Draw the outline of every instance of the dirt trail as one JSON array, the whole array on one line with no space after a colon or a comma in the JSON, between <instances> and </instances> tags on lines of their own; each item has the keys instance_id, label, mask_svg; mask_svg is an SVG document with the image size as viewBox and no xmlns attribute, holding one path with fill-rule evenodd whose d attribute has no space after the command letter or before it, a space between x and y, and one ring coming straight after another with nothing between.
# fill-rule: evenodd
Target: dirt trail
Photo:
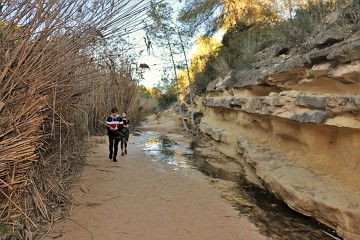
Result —
<instances>
[{"instance_id":1,"label":"dirt trail","mask_svg":"<svg viewBox=\"0 0 360 240\"><path fill-rule=\"evenodd\" d=\"M108 159L108 151L106 137L102 137L100 142L93 147L88 154L87 161L89 165L84 168L81 178L72 188L75 203L67 219L54 225L46 240L57 239L133 240L203 240L207 239L218 240L233 240L237 239L252 240L261 240L267 238L259 234L254 225L245 218L240 218L237 211L230 206L226 200L222 199L219 190L211 186L205 176L195 170L184 172L175 170L170 166L160 162L155 162L135 143L141 140L141 136L131 136L128 156L118 158L119 162L115 163ZM164 130L154 119L150 119L147 130ZM166 125L166 131L178 131L170 121L164 121Z\"/></svg>"}]
</instances>

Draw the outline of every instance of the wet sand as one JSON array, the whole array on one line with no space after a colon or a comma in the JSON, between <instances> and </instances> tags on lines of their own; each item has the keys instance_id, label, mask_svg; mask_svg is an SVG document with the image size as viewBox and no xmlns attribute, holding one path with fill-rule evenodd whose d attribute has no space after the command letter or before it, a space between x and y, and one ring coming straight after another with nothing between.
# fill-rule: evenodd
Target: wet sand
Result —
<instances>
[{"instance_id":1,"label":"wet sand","mask_svg":"<svg viewBox=\"0 0 360 240\"><path fill-rule=\"evenodd\" d=\"M268 238L261 235L253 224L246 217L239 217L238 211L231 207L229 203L221 197L221 191L211 186L208 179L201 173L193 169L186 171L179 171L164 163L153 161L151 157L145 153L138 144L133 144L141 141L141 136L131 136L127 156L118 156L118 162L113 162L108 159L108 150L106 137L92 139L99 142L90 149L87 158L88 166L85 167L79 180L72 188L72 192L75 202L68 217L63 221L56 223L45 239L57 239L134 240L203 240L207 239L224 240L242 239L247 240L260 240ZM161 124L156 121L150 121L146 128L150 130L158 131ZM160 129L165 132L178 131L171 122L166 121L167 127Z\"/></svg>"}]
</instances>

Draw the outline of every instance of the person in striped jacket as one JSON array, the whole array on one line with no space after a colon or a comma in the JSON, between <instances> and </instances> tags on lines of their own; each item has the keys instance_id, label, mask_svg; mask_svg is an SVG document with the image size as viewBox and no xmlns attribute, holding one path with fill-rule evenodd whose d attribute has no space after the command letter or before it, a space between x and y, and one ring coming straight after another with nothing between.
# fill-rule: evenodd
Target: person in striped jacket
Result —
<instances>
[{"instance_id":1,"label":"person in striped jacket","mask_svg":"<svg viewBox=\"0 0 360 240\"><path fill-rule=\"evenodd\" d=\"M113 159L114 162L117 162L117 158L116 160L118 150L118 146L122 136L121 132L119 130L120 126L120 122L122 122L122 120L119 114L118 113L118 109L114 107L114 108L110 109L112 114L106 119L106 126L108 131L109 143L109 159Z\"/></svg>"}]
</instances>

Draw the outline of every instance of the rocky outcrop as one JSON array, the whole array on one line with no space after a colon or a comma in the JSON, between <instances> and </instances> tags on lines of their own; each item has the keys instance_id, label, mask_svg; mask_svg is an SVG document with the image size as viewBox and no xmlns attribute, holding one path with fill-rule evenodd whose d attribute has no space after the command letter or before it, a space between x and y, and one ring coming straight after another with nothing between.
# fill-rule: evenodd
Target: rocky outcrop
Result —
<instances>
[{"instance_id":1,"label":"rocky outcrop","mask_svg":"<svg viewBox=\"0 0 360 240\"><path fill-rule=\"evenodd\" d=\"M257 60L250 69L240 69L210 83L205 94L197 99L196 104L204 114L201 122L200 129L217 150L241 163L249 180L272 192L295 210L312 217L336 230L338 234L348 240L360 239L360 85L360 30L344 24L339 32L339 25L335 23L339 13L335 13L327 19L326 27L319 30L318 34L296 49L289 49L283 46L275 46L256 54Z\"/></svg>"},{"instance_id":2,"label":"rocky outcrop","mask_svg":"<svg viewBox=\"0 0 360 240\"><path fill-rule=\"evenodd\" d=\"M319 123L328 125L332 125L340 127L348 127L360 129L360 121L355 121L353 115L360 115L360 96L344 97L317 96L309 95L296 91L291 91L289 92L282 92L279 94L270 94L270 96L258 97L247 97L235 96L230 98L226 97L223 98L219 97L215 98L211 97L204 98L203 104L209 107L214 107L238 110L246 112L264 115L268 115L295 120L304 123ZM337 121L338 117L342 120ZM343 120L347 118L347 122Z\"/></svg>"}]
</instances>

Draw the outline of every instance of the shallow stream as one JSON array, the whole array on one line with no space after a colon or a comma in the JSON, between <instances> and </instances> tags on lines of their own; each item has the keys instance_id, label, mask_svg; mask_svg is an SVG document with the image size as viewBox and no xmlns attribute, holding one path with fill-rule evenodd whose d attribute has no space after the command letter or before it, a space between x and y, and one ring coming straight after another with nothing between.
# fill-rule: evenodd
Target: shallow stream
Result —
<instances>
[{"instance_id":1,"label":"shallow stream","mask_svg":"<svg viewBox=\"0 0 360 240\"><path fill-rule=\"evenodd\" d=\"M196 169L210 177L214 181L230 181L236 183L233 187L226 189L225 197L234 208L238 210L240 216L247 216L259 229L262 234L276 240L326 240L341 239L334 230L327 227L313 219L300 214L294 211L286 205L283 201L279 200L272 194L255 186L244 179L240 173L230 173L218 168L214 167L207 158L190 149L189 146L181 145L173 139L180 139L180 135L174 134L163 135L159 133L150 131L140 132L143 140L141 148L148 154L152 156L154 161L167 163L172 166L175 170L184 172Z\"/></svg>"}]
</instances>

